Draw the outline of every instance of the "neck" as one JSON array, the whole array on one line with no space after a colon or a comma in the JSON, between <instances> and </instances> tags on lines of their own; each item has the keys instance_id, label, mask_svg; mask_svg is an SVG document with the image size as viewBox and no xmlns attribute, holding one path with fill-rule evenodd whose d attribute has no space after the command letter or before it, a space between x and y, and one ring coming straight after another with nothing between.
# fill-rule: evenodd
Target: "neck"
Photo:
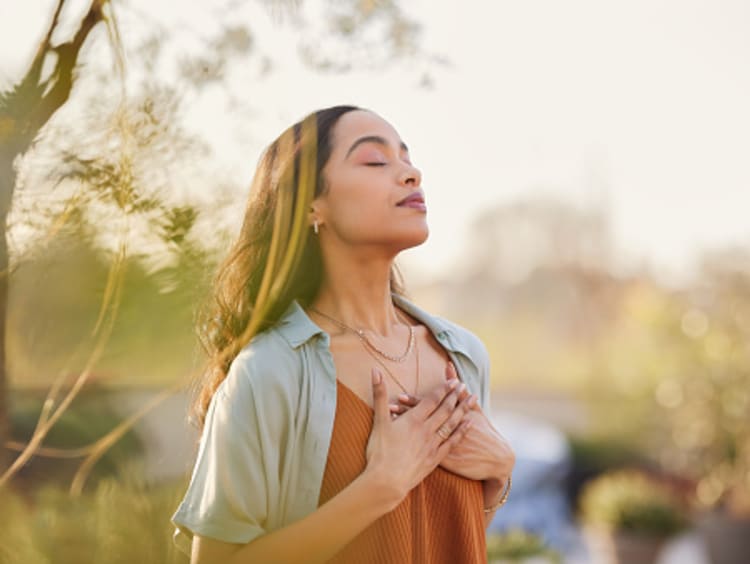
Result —
<instances>
[{"instance_id":1,"label":"neck","mask_svg":"<svg viewBox=\"0 0 750 564\"><path fill-rule=\"evenodd\" d=\"M324 256L325 275L319 292L312 304L314 308L353 328L367 330L388 337L395 327L401 324L392 301L390 283L390 275L393 264L393 258L373 258L344 260L326 261Z\"/></svg>"}]
</instances>

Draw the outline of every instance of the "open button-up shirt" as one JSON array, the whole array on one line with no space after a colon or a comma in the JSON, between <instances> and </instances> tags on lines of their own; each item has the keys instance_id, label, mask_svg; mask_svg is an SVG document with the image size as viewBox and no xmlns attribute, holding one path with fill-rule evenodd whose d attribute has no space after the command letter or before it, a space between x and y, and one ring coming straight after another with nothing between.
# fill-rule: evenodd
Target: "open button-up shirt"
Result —
<instances>
[{"instance_id":1,"label":"open button-up shirt","mask_svg":"<svg viewBox=\"0 0 750 564\"><path fill-rule=\"evenodd\" d=\"M293 523L316 510L330 443L336 408L336 377L329 335L314 323L297 302L293 302L277 324L255 337L233 360L226 378L217 389L209 406L195 464L187 491L172 520L175 526L174 541L183 552L190 554L193 533L231 543L247 543L259 536ZM481 408L489 412L489 359L486 349L479 339L469 331L443 319L430 315L402 297L394 294L394 303L425 325L447 352L470 393L478 395Z\"/></svg>"}]
</instances>

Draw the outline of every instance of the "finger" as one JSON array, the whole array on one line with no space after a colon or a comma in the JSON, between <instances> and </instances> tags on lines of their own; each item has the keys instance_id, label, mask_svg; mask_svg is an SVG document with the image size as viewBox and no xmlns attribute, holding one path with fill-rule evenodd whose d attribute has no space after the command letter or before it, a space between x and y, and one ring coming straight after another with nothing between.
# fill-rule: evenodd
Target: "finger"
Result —
<instances>
[{"instance_id":1,"label":"finger","mask_svg":"<svg viewBox=\"0 0 750 564\"><path fill-rule=\"evenodd\" d=\"M372 368L372 375L373 397L374 419L374 424L384 424L390 422L391 418L388 403L387 393L382 374L378 368Z\"/></svg>"},{"instance_id":2,"label":"finger","mask_svg":"<svg viewBox=\"0 0 750 564\"><path fill-rule=\"evenodd\" d=\"M467 391L459 401L459 406L463 409L464 413L468 413L476 404L478 399L476 395L470 394Z\"/></svg>"},{"instance_id":3,"label":"finger","mask_svg":"<svg viewBox=\"0 0 750 564\"><path fill-rule=\"evenodd\" d=\"M469 419L465 419L455 430L449 438L441 443L437 450L438 463L464 438L473 425L473 421Z\"/></svg>"},{"instance_id":4,"label":"finger","mask_svg":"<svg viewBox=\"0 0 750 564\"><path fill-rule=\"evenodd\" d=\"M469 404L471 399L470 395L457 405L457 407L443 423L438 427L438 431L444 429L451 434L457 429L470 409Z\"/></svg>"},{"instance_id":5,"label":"finger","mask_svg":"<svg viewBox=\"0 0 750 564\"><path fill-rule=\"evenodd\" d=\"M394 404L389 404L389 408L391 415L400 415L404 413L408 410L408 407L400 405Z\"/></svg>"},{"instance_id":6,"label":"finger","mask_svg":"<svg viewBox=\"0 0 750 564\"><path fill-rule=\"evenodd\" d=\"M412 411L419 417L425 420L430 417L437 407L441 405L445 398L452 394L454 389L460 382L456 379L446 380L442 386L438 386L425 397L419 403Z\"/></svg>"},{"instance_id":7,"label":"finger","mask_svg":"<svg viewBox=\"0 0 750 564\"><path fill-rule=\"evenodd\" d=\"M398 399L399 403L409 407L413 407L418 404L420 400L416 397L411 395L405 394L399 394Z\"/></svg>"},{"instance_id":8,"label":"finger","mask_svg":"<svg viewBox=\"0 0 750 564\"><path fill-rule=\"evenodd\" d=\"M457 409L459 401L458 398L458 389L454 389L433 412L428 419L431 431L436 432L438 428L449 420L452 415ZM463 410L458 410L461 415L463 415Z\"/></svg>"},{"instance_id":9,"label":"finger","mask_svg":"<svg viewBox=\"0 0 750 564\"><path fill-rule=\"evenodd\" d=\"M478 396L469 392L468 387L465 387L459 394L459 401L471 401L471 403L468 407L478 412L482 412L479 402Z\"/></svg>"},{"instance_id":10,"label":"finger","mask_svg":"<svg viewBox=\"0 0 750 564\"><path fill-rule=\"evenodd\" d=\"M458 379L457 370L456 372L455 366L452 361L448 360L446 367L445 376L446 374L446 380L454 379Z\"/></svg>"},{"instance_id":11,"label":"finger","mask_svg":"<svg viewBox=\"0 0 750 564\"><path fill-rule=\"evenodd\" d=\"M482 411L481 407L479 403L479 399L477 395L472 395L472 402L469 408L479 412L482 413Z\"/></svg>"},{"instance_id":12,"label":"finger","mask_svg":"<svg viewBox=\"0 0 750 564\"><path fill-rule=\"evenodd\" d=\"M452 361L448 361L446 365L446 370L445 372L446 376L446 380L455 379L460 380L457 373L455 366ZM461 382L460 386L463 388L459 396L460 399L464 399L465 396L468 395L468 390L466 387L465 383Z\"/></svg>"}]
</instances>

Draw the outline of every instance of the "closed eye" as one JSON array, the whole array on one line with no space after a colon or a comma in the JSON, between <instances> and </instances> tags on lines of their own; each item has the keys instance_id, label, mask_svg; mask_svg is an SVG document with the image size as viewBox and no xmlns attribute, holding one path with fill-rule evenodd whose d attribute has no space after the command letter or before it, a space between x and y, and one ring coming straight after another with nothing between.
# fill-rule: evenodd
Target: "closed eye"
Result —
<instances>
[{"instance_id":1,"label":"closed eye","mask_svg":"<svg viewBox=\"0 0 750 564\"><path fill-rule=\"evenodd\" d=\"M388 163L382 162L368 162L370 163L365 163L367 167L368 166L384 166Z\"/></svg>"}]
</instances>

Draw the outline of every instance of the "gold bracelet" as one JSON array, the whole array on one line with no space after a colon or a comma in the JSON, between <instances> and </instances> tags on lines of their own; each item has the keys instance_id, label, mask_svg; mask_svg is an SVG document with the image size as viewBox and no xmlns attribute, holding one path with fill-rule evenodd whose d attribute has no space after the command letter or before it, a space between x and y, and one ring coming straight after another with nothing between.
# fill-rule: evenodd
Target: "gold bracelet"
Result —
<instances>
[{"instance_id":1,"label":"gold bracelet","mask_svg":"<svg viewBox=\"0 0 750 564\"><path fill-rule=\"evenodd\" d=\"M511 488L512 480L512 476L509 475L506 483L505 488L498 502L493 506L488 508L484 508L484 513L487 514L491 513L495 511L505 504L508 498Z\"/></svg>"}]
</instances>

